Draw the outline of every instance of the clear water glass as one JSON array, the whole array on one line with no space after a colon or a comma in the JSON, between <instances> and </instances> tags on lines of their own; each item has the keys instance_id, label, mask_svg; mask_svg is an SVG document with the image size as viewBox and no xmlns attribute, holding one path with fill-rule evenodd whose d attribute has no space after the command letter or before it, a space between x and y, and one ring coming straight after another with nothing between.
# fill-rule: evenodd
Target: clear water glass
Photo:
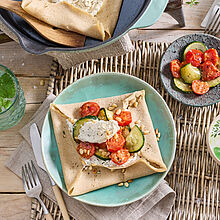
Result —
<instances>
[{"instance_id":1,"label":"clear water glass","mask_svg":"<svg viewBox=\"0 0 220 220\"><path fill-rule=\"evenodd\" d=\"M8 99L10 104L10 105L7 106L7 108L1 108L0 117L0 130L5 130L16 125L22 118L24 114L25 110L26 102L24 95L24 93L20 85L18 80L12 71L0 64L0 78L3 74L8 75L13 79L15 91L15 94L13 98ZM7 93L7 91L3 89L0 88L1 91L4 95L4 92ZM1 97L1 93L0 94L0 99ZM0 87L2 86L0 83Z\"/></svg>"}]
</instances>

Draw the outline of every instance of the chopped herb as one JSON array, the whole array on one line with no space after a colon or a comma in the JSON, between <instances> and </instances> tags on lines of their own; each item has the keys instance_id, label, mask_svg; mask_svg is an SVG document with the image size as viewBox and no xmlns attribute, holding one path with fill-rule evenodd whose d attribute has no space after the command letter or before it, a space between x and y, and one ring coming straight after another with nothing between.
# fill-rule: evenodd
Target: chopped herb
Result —
<instances>
[{"instance_id":1,"label":"chopped herb","mask_svg":"<svg viewBox=\"0 0 220 220\"><path fill-rule=\"evenodd\" d=\"M15 86L14 82L12 78L9 74L5 73L0 77L0 97L5 98L12 98L14 97L16 93Z\"/></svg>"},{"instance_id":2,"label":"chopped herb","mask_svg":"<svg viewBox=\"0 0 220 220\"><path fill-rule=\"evenodd\" d=\"M195 0L189 0L191 1L187 1L186 4L190 5L192 7L194 5L198 5L199 3L199 1Z\"/></svg>"},{"instance_id":3,"label":"chopped herb","mask_svg":"<svg viewBox=\"0 0 220 220\"><path fill-rule=\"evenodd\" d=\"M6 109L9 108L12 103L12 101L10 100L5 99L1 97L0 98L0 107L2 107Z\"/></svg>"},{"instance_id":4,"label":"chopped herb","mask_svg":"<svg viewBox=\"0 0 220 220\"><path fill-rule=\"evenodd\" d=\"M11 100L7 100L4 102L4 106L2 106L6 109L10 107L12 103L12 101Z\"/></svg>"}]
</instances>

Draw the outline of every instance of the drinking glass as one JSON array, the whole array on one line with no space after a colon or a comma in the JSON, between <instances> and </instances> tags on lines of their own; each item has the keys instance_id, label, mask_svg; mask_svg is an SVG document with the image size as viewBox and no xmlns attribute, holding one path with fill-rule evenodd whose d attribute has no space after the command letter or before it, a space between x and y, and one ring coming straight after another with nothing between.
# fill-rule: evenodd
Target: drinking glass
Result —
<instances>
[{"instance_id":1,"label":"drinking glass","mask_svg":"<svg viewBox=\"0 0 220 220\"><path fill-rule=\"evenodd\" d=\"M0 64L0 130L5 130L16 125L22 118L24 114L25 111L26 101L24 97L24 93L22 89L19 84L18 80L12 71L6 67Z\"/></svg>"}]
</instances>

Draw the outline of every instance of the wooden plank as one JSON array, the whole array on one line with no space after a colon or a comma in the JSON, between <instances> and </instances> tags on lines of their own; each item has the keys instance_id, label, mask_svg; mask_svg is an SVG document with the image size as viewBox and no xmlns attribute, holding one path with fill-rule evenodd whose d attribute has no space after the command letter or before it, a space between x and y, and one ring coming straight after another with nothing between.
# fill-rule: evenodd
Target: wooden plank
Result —
<instances>
[{"instance_id":1,"label":"wooden plank","mask_svg":"<svg viewBox=\"0 0 220 220\"><path fill-rule=\"evenodd\" d=\"M6 149L0 148L0 177L1 175L0 182L0 192L6 192L4 193L11 192L24 192L24 189L23 184L20 178L17 176L7 168L6 168L4 164L8 159L15 149L14 148Z\"/></svg>"},{"instance_id":2,"label":"wooden plank","mask_svg":"<svg viewBox=\"0 0 220 220\"><path fill-rule=\"evenodd\" d=\"M40 104L27 104L24 116L22 119L16 126L4 131L1 131L0 134L0 148L16 148L21 141L23 140L22 136L18 133L19 129L20 129L26 124L27 124L32 116L40 106ZM0 159L2 155L0 153Z\"/></svg>"},{"instance_id":3,"label":"wooden plank","mask_svg":"<svg viewBox=\"0 0 220 220\"><path fill-rule=\"evenodd\" d=\"M202 21L207 13L213 2L213 0L200 0L198 5L196 5L192 6L192 7L185 3L183 5L183 10L185 19L186 27L182 28L183 29L190 29L199 30L197 29L203 30L203 29L200 25ZM148 28L149 29L180 29L176 22L171 16L166 13L163 13L159 20L153 25Z\"/></svg>"},{"instance_id":4,"label":"wooden plank","mask_svg":"<svg viewBox=\"0 0 220 220\"><path fill-rule=\"evenodd\" d=\"M166 31L162 30L145 30L139 29L137 30L133 30L129 32L129 35L132 40L145 40L155 42L172 42L178 38L187 34L193 34L196 32L192 30L183 30L185 31L179 30L170 30ZM195 33L203 33L203 31L198 31Z\"/></svg>"},{"instance_id":5,"label":"wooden plank","mask_svg":"<svg viewBox=\"0 0 220 220\"><path fill-rule=\"evenodd\" d=\"M52 61L52 57L45 55L34 55L30 54L23 50L19 44L13 41L8 43L0 44L0 64L7 66L10 69L18 76L38 76L49 77L51 66Z\"/></svg>"},{"instance_id":6,"label":"wooden plank","mask_svg":"<svg viewBox=\"0 0 220 220\"><path fill-rule=\"evenodd\" d=\"M0 219L3 220L30 220L31 201L32 200L25 195L18 195L4 194L0 194Z\"/></svg>"},{"instance_id":7,"label":"wooden plank","mask_svg":"<svg viewBox=\"0 0 220 220\"><path fill-rule=\"evenodd\" d=\"M25 98L27 103L40 103L44 101L46 97L47 88L48 86L49 78L24 77L18 77L19 82L24 91ZM42 83L44 84L41 84Z\"/></svg>"}]
</instances>

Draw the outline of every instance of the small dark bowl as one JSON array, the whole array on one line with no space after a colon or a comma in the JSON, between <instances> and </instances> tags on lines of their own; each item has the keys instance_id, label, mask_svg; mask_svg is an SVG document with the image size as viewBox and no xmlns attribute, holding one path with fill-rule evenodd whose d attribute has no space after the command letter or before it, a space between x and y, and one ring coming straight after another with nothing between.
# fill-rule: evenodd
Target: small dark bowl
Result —
<instances>
[{"instance_id":1,"label":"small dark bowl","mask_svg":"<svg viewBox=\"0 0 220 220\"><path fill-rule=\"evenodd\" d=\"M185 93L179 90L174 86L173 82L173 78L172 74L170 70L170 62L175 59L179 59L181 61L184 50L187 45L195 41L200 41L206 45L208 49L215 48L220 54L220 42L219 38L206 34L192 34L190 35L186 35L177 39L169 46L163 55L160 62L160 74L163 85L169 94L175 99L186 105L198 107L208 106L209 105L214 104L220 101L220 85L213 88L210 88L209 92L203 95L198 95L194 93Z\"/></svg>"}]
</instances>

